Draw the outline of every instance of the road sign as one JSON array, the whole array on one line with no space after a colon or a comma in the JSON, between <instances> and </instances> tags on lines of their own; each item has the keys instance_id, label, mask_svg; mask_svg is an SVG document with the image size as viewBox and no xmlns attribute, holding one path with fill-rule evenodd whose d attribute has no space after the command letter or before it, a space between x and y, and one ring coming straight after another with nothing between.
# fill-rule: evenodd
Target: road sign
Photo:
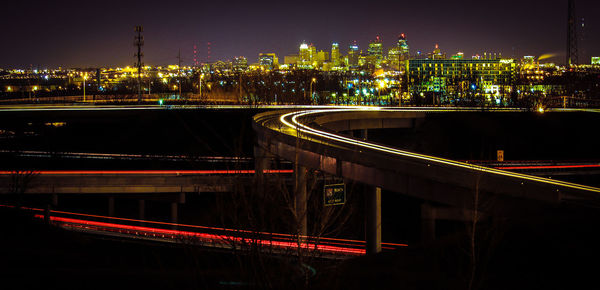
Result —
<instances>
[{"instance_id":1,"label":"road sign","mask_svg":"<svg viewBox=\"0 0 600 290\"><path fill-rule=\"evenodd\" d=\"M344 204L346 200L345 189L345 185L344 183L341 183L337 184L328 184L324 185L324 206L340 205Z\"/></svg>"},{"instance_id":2,"label":"road sign","mask_svg":"<svg viewBox=\"0 0 600 290\"><path fill-rule=\"evenodd\" d=\"M497 161L502 162L504 161L504 150L497 150Z\"/></svg>"}]
</instances>

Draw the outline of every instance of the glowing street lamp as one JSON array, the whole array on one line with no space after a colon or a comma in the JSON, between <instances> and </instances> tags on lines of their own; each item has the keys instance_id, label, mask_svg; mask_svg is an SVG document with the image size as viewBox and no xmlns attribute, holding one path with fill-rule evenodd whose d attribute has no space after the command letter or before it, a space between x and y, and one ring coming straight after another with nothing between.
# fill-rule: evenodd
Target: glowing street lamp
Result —
<instances>
[{"instance_id":1,"label":"glowing street lamp","mask_svg":"<svg viewBox=\"0 0 600 290\"><path fill-rule=\"evenodd\" d=\"M202 80L204 76L201 72L199 75L199 98L202 99Z\"/></svg>"},{"instance_id":2,"label":"glowing street lamp","mask_svg":"<svg viewBox=\"0 0 600 290\"><path fill-rule=\"evenodd\" d=\"M87 74L88 73L84 74L83 79L83 101L86 102L85 86L85 82L87 78Z\"/></svg>"},{"instance_id":3,"label":"glowing street lamp","mask_svg":"<svg viewBox=\"0 0 600 290\"><path fill-rule=\"evenodd\" d=\"M312 84L315 83L316 83L316 78L312 78L311 82L310 83L310 94L311 102L313 102L314 104L313 91Z\"/></svg>"}]
</instances>

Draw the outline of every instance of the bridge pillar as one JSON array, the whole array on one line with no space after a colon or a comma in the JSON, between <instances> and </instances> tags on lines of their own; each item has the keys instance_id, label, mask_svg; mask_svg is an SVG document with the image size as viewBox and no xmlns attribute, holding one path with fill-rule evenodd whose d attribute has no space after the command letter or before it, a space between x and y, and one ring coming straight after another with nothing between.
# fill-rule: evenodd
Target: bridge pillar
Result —
<instances>
[{"instance_id":1,"label":"bridge pillar","mask_svg":"<svg viewBox=\"0 0 600 290\"><path fill-rule=\"evenodd\" d=\"M435 240L436 224L436 208L429 203L426 202L421 205L421 242L430 242Z\"/></svg>"},{"instance_id":2,"label":"bridge pillar","mask_svg":"<svg viewBox=\"0 0 600 290\"><path fill-rule=\"evenodd\" d=\"M307 185L306 176L307 168L297 164L295 172L295 213L297 218L298 226L298 234L302 236L306 236L308 234L307 229Z\"/></svg>"},{"instance_id":3,"label":"bridge pillar","mask_svg":"<svg viewBox=\"0 0 600 290\"><path fill-rule=\"evenodd\" d=\"M140 199L139 201L138 199L138 217L140 220L144 220L145 218L145 201L144 199Z\"/></svg>"},{"instance_id":4,"label":"bridge pillar","mask_svg":"<svg viewBox=\"0 0 600 290\"><path fill-rule=\"evenodd\" d=\"M55 207L58 205L58 195L54 193L54 194L51 195L51 204L54 208Z\"/></svg>"},{"instance_id":5,"label":"bridge pillar","mask_svg":"<svg viewBox=\"0 0 600 290\"><path fill-rule=\"evenodd\" d=\"M255 171L255 175L258 183L261 188L264 183L264 170L270 169L269 168L269 166L270 160L266 151L266 150L258 146L254 146L254 153Z\"/></svg>"},{"instance_id":6,"label":"bridge pillar","mask_svg":"<svg viewBox=\"0 0 600 290\"><path fill-rule=\"evenodd\" d=\"M171 205L171 222L173 223L177 223L178 221L178 203L176 202L172 202Z\"/></svg>"},{"instance_id":7,"label":"bridge pillar","mask_svg":"<svg viewBox=\"0 0 600 290\"><path fill-rule=\"evenodd\" d=\"M381 188L368 186L366 193L366 204L367 208L366 213L366 250L367 254L375 254L381 252L382 249L381 244L381 236L382 232L381 223Z\"/></svg>"},{"instance_id":8,"label":"bridge pillar","mask_svg":"<svg viewBox=\"0 0 600 290\"><path fill-rule=\"evenodd\" d=\"M108 215L109 217L113 217L115 214L115 198L111 196L111 197L108 198Z\"/></svg>"},{"instance_id":9,"label":"bridge pillar","mask_svg":"<svg viewBox=\"0 0 600 290\"><path fill-rule=\"evenodd\" d=\"M366 141L368 140L368 129L362 129L361 132L361 138Z\"/></svg>"}]
</instances>

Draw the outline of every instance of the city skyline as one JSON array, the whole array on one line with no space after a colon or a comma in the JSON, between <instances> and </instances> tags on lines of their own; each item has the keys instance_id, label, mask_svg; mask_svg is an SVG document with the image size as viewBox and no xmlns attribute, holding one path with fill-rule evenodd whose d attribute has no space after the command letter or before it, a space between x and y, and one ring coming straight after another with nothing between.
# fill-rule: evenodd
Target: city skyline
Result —
<instances>
[{"instance_id":1,"label":"city skyline","mask_svg":"<svg viewBox=\"0 0 600 290\"><path fill-rule=\"evenodd\" d=\"M195 4L180 2L162 3L155 1L141 3L119 3L105 0L101 5L83 4L67 1L48 3L34 1L34 5L19 3L7 3L7 10L12 12L1 21L5 28L5 38L10 44L0 48L4 57L0 60L0 67L7 68L50 67L94 67L125 66L134 64L133 30L135 25L143 25L145 32L144 61L145 65L159 65L176 63L179 48L185 65L193 64L193 45L197 46L197 59L202 62L231 59L235 56L245 56L249 62L256 62L259 53L275 52L281 59L286 55L298 53L298 48L302 42L312 43L320 50L329 51L333 42L340 43L340 53L346 54L348 45L356 41L362 51L366 51L369 41L380 35L385 48L393 47L399 34L405 32L413 55L416 51L431 52L436 44L449 55L461 51L468 57L485 52L500 53L506 57L530 55L554 54L548 61L563 64L565 54L567 1L558 1L548 4L544 1L529 1L525 3L510 0L499 3L479 3L475 1L463 1L459 3L432 2L428 7L411 3L388 4L380 1L367 5L354 1L318 3L307 1L302 9L290 3L261 2L213 3ZM577 1L578 20L585 19L585 27L580 44L580 63L590 63L590 57L600 54L600 41L592 36L600 32L600 21L592 16L600 4L589 1ZM211 43L211 54L208 60L207 42Z\"/></svg>"}]
</instances>

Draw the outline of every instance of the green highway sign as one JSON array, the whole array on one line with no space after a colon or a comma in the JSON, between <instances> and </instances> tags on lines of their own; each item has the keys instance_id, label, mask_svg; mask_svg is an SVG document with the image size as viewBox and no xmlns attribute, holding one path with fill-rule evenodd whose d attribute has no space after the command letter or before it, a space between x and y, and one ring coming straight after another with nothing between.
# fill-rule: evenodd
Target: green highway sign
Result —
<instances>
[{"instance_id":1,"label":"green highway sign","mask_svg":"<svg viewBox=\"0 0 600 290\"><path fill-rule=\"evenodd\" d=\"M324 206L340 205L344 204L346 200L345 188L345 184L343 183L339 183L341 184L328 184L324 185Z\"/></svg>"}]
</instances>

